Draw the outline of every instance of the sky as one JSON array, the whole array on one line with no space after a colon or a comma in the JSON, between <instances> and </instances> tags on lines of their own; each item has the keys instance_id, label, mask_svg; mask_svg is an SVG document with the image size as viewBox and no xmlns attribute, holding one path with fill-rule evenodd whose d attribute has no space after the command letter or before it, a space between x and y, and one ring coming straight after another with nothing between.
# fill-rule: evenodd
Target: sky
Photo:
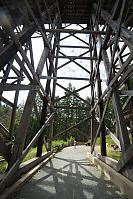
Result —
<instances>
[{"instance_id":1,"label":"sky","mask_svg":"<svg viewBox=\"0 0 133 199\"><path fill-rule=\"evenodd\" d=\"M57 76L60 77L76 77L89 78L89 74L78 66L78 65L72 62L70 64L66 65L57 71ZM34 56L35 68L36 68L38 64L44 46L43 45L42 38L34 38L32 39L33 51ZM73 80L59 80L56 82L66 87L67 87L70 82L76 89L78 89L89 84L89 81ZM87 49L69 48L61 48L60 51L69 56L77 56L87 51ZM59 45L67 45L84 46L88 46L72 36L67 39L61 41ZM105 90L106 86L105 79L106 81L106 76L103 64L101 61L100 71L101 73L101 79L103 79L102 85L102 89ZM29 91L20 91L19 97L18 104L24 103L26 99L28 92ZM90 71L90 61L88 60L82 60L76 59L78 60L74 60L79 63L85 68ZM90 98L90 87L79 92L80 96L85 99L88 95ZM10 101L13 102L14 98L14 93L15 92L12 91L8 92L4 92L3 96L9 99L9 95L10 97ZM75 35L82 39L88 43L89 41L89 35L85 34L77 34ZM64 95L64 90L60 88L57 85L56 90L56 96L60 96L60 97ZM64 63L70 60L66 59L59 59L58 66L60 66ZM72 25L67 28L69 29L80 29L82 28L76 25ZM60 38L62 38L68 35L70 35L66 33L62 33ZM41 80L41 82L44 86L45 89L46 80ZM46 70L43 70L43 71L42 75L46 76L47 75ZM25 79L22 83L24 84L28 84L29 82ZM90 56L89 52L85 56L84 54L85 57ZM15 66L18 67L17 63L14 63ZM52 83L51 81L51 85L52 87ZM10 76L12 75L11 73Z\"/></svg>"}]
</instances>

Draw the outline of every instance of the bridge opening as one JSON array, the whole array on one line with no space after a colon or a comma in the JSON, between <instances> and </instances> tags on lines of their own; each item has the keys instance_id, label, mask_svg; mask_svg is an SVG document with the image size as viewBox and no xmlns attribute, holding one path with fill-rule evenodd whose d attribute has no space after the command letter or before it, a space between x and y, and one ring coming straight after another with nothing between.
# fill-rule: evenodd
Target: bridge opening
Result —
<instances>
[{"instance_id":1,"label":"bridge opening","mask_svg":"<svg viewBox=\"0 0 133 199\"><path fill-rule=\"evenodd\" d=\"M0 97L1 103L0 108L1 112L0 129L0 153L1 157L7 164L7 168L0 182L0 190L4 191L9 184L19 178L22 173L21 164L32 147L36 146L36 160L26 167L30 169L35 166L44 159L52 154L53 150L52 144L55 140L63 138L66 141L75 139L79 142L84 142L90 145L92 154L115 169L119 173L125 176L128 180L133 181L132 155L133 125L133 112L132 114L133 98L132 84L133 64L133 4L131 0L116 1L68 0L63 1L59 0L47 0L13 1L6 0L0 2ZM111 147L117 148L120 158L116 161L107 158L107 156L113 156L114 151ZM96 152L95 145L99 143L100 147L99 156ZM47 152L42 156L44 144ZM18 104L23 100L23 106Z\"/></svg>"}]
</instances>

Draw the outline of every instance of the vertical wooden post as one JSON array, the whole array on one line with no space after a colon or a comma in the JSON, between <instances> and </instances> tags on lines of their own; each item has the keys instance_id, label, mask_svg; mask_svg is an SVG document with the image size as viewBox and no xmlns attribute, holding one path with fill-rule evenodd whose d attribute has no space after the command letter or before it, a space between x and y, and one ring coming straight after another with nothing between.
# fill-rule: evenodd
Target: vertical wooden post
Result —
<instances>
[{"instance_id":1,"label":"vertical wooden post","mask_svg":"<svg viewBox=\"0 0 133 199\"><path fill-rule=\"evenodd\" d=\"M40 128L45 122L46 118L46 114L47 110L48 102L46 98L47 97L44 97L43 104L41 119L40 124ZM39 138L38 141L37 150L37 154L36 154L39 158L42 154L43 141L44 133L42 133ZM49 58L50 64L48 72L48 76L50 76L55 73L54 62L52 61L54 61L51 55L52 54L49 54ZM47 95L48 96L50 92L50 89L51 79L47 79L45 91ZM53 46L52 55L56 54L55 53L56 45L57 44L56 37L55 37ZM53 131L52 128L53 130L53 124L50 128L51 132L50 130L51 136ZM48 151L50 148L52 147L48 147Z\"/></svg>"},{"instance_id":2,"label":"vertical wooden post","mask_svg":"<svg viewBox=\"0 0 133 199\"><path fill-rule=\"evenodd\" d=\"M95 115L95 111L92 111L91 114L91 146L92 146L94 139L94 121ZM95 86L91 85L91 108L93 108L94 104L94 87Z\"/></svg>"},{"instance_id":3,"label":"vertical wooden post","mask_svg":"<svg viewBox=\"0 0 133 199\"><path fill-rule=\"evenodd\" d=\"M53 131L54 118L52 118L50 122L49 136L48 147L48 151L51 151L52 147L52 143ZM50 111L51 115L53 111L51 109Z\"/></svg>"},{"instance_id":4,"label":"vertical wooden post","mask_svg":"<svg viewBox=\"0 0 133 199\"><path fill-rule=\"evenodd\" d=\"M131 97L129 105L130 107L131 112L133 113L133 97ZM128 90L129 90L133 89L131 87L130 80L127 81L127 86ZM130 128L133 128L133 120L131 120L130 123ZM133 144L133 131L131 134L132 142Z\"/></svg>"},{"instance_id":5,"label":"vertical wooden post","mask_svg":"<svg viewBox=\"0 0 133 199\"><path fill-rule=\"evenodd\" d=\"M52 147L52 143L53 131L54 120L54 117L53 117L50 122L50 126L49 139L49 149L53 148ZM56 33L55 40L56 40L55 45L56 43L56 56L58 57L59 51L60 34L61 33ZM53 83L52 97L51 100L52 104L54 105L55 94L56 90L56 84L57 80L54 80ZM58 62L58 58L57 59L56 57L55 64L54 77L57 77L57 70ZM61 25L59 22L57 26L59 29ZM51 112L52 115L53 110L50 110Z\"/></svg>"},{"instance_id":6,"label":"vertical wooden post","mask_svg":"<svg viewBox=\"0 0 133 199\"><path fill-rule=\"evenodd\" d=\"M16 115L17 104L19 95L19 91L16 91L14 101L14 106L12 110L12 113L10 127L9 131L10 133L10 140L12 140L14 128Z\"/></svg>"},{"instance_id":7,"label":"vertical wooden post","mask_svg":"<svg viewBox=\"0 0 133 199\"><path fill-rule=\"evenodd\" d=\"M24 145L27 133L27 130L30 117L34 103L37 91L33 90L31 90L28 95L23 112L20 122L14 145L11 157L8 167L10 169L12 166L21 155L23 150ZM42 71L43 71L44 65L49 53L49 49L46 47L44 47L44 49L40 58L37 68L36 72L38 76L41 75ZM49 36L49 43L52 39L53 33L52 32ZM56 20L54 22L56 25Z\"/></svg>"},{"instance_id":8,"label":"vertical wooden post","mask_svg":"<svg viewBox=\"0 0 133 199\"><path fill-rule=\"evenodd\" d=\"M42 110L40 124L40 130L41 128L45 122L46 120L46 114L47 110L48 102L46 98L45 96L43 100L43 105ZM43 133L39 136L37 146L37 155L36 153L37 157L40 157L42 155L42 151L43 141L44 133Z\"/></svg>"},{"instance_id":9,"label":"vertical wooden post","mask_svg":"<svg viewBox=\"0 0 133 199\"><path fill-rule=\"evenodd\" d=\"M91 85L91 110L93 108L94 104L94 78L93 71L94 73L93 68L93 61L92 60L90 61L91 69L90 79ZM92 146L94 139L94 124L95 112L94 109L91 113L91 146ZM90 53L91 57L92 55L92 50Z\"/></svg>"},{"instance_id":10,"label":"vertical wooden post","mask_svg":"<svg viewBox=\"0 0 133 199\"><path fill-rule=\"evenodd\" d=\"M101 155L106 156L106 139L105 134L106 134L105 130L106 132L105 128L104 121L103 122L100 133L100 143L101 151ZM99 67L98 69L97 78L97 86L98 100L99 100L102 94L101 83L100 75L99 71ZM103 105L103 100L99 103L98 108L99 106L99 120L100 122L103 114L103 108L104 110Z\"/></svg>"}]
</instances>

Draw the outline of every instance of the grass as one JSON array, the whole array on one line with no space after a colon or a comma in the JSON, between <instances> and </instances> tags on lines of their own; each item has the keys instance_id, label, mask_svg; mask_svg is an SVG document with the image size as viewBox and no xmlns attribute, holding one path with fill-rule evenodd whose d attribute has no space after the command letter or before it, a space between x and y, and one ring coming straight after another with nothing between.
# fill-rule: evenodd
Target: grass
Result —
<instances>
[{"instance_id":1,"label":"grass","mask_svg":"<svg viewBox=\"0 0 133 199\"><path fill-rule=\"evenodd\" d=\"M31 148L29 152L23 161L24 162L35 157L36 157L36 155L37 147L33 147L35 148ZM43 146L43 150L42 151L43 153L46 152L46 149L44 145Z\"/></svg>"},{"instance_id":2,"label":"grass","mask_svg":"<svg viewBox=\"0 0 133 199\"><path fill-rule=\"evenodd\" d=\"M118 161L119 161L122 155L122 153L118 151L107 151L107 156L112 158Z\"/></svg>"},{"instance_id":3,"label":"grass","mask_svg":"<svg viewBox=\"0 0 133 199\"><path fill-rule=\"evenodd\" d=\"M33 158L37 156L36 155L37 147L33 147L35 148L31 148L29 152L23 161L24 162ZM4 173L5 172L8 165L7 162L3 161L5 162L0 163L0 173ZM62 143L66 144L68 143L63 140L56 140L58 141L54 141L53 140L52 145L53 148L57 146L58 144L58 146L64 144ZM43 153L46 152L46 149L44 145L43 146ZM0 159L3 159L2 155L1 157L0 155Z\"/></svg>"},{"instance_id":4,"label":"grass","mask_svg":"<svg viewBox=\"0 0 133 199\"><path fill-rule=\"evenodd\" d=\"M0 174L5 172L7 168L8 165L7 162L3 161L5 162L0 163Z\"/></svg>"},{"instance_id":5,"label":"grass","mask_svg":"<svg viewBox=\"0 0 133 199\"><path fill-rule=\"evenodd\" d=\"M60 145L64 144L67 145L69 143L67 141L61 140L56 140L52 142L52 146L53 148Z\"/></svg>"},{"instance_id":6,"label":"grass","mask_svg":"<svg viewBox=\"0 0 133 199\"><path fill-rule=\"evenodd\" d=\"M121 156L121 152L120 152L113 150L114 149L110 146L113 144L115 144L113 140L111 139L109 135L107 135L106 138L106 142L108 143L107 150L107 156L108 156L116 160L120 160ZM35 148L31 148L31 149L23 161L24 162L35 157L36 157L36 155L37 147L33 147ZM53 148L55 147L63 144L67 145L68 143L67 141L61 140L57 140L52 142L52 146ZM7 162L4 162L0 163L0 173L4 173L7 167ZM96 145L100 145L100 138L97 138ZM43 153L46 152L45 146L43 146ZM4 159L2 158L0 157L0 159Z\"/></svg>"},{"instance_id":7,"label":"grass","mask_svg":"<svg viewBox=\"0 0 133 199\"><path fill-rule=\"evenodd\" d=\"M108 134L107 136L106 134L106 143L108 143L108 146L112 147L110 146L114 144L115 144L115 143ZM98 137L96 143L96 145L100 145L100 137Z\"/></svg>"},{"instance_id":8,"label":"grass","mask_svg":"<svg viewBox=\"0 0 133 199\"><path fill-rule=\"evenodd\" d=\"M111 146L111 145L115 145L115 143L111 138L109 135L106 135L107 150L107 156L114 159L119 161L122 155L121 152L117 151L114 150ZM96 146L99 146L100 144L100 138L98 137L96 142Z\"/></svg>"}]
</instances>

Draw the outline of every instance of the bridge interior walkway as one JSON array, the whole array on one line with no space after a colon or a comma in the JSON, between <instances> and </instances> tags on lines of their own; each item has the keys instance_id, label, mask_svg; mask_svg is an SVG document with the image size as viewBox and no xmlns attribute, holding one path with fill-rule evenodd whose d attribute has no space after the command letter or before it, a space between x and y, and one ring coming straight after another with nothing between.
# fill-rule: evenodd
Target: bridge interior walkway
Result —
<instances>
[{"instance_id":1,"label":"bridge interior walkway","mask_svg":"<svg viewBox=\"0 0 133 199\"><path fill-rule=\"evenodd\" d=\"M13 199L37 199L35 198L44 199L55 199L59 198L66 199L106 199L125 199L126 197L120 192L118 188L111 183L103 173L99 171L97 167L95 166L88 160L86 155L89 147L83 146L77 146L75 150L73 146L65 148L60 152L56 154L54 158L49 162L26 184L13 196Z\"/></svg>"}]
</instances>

